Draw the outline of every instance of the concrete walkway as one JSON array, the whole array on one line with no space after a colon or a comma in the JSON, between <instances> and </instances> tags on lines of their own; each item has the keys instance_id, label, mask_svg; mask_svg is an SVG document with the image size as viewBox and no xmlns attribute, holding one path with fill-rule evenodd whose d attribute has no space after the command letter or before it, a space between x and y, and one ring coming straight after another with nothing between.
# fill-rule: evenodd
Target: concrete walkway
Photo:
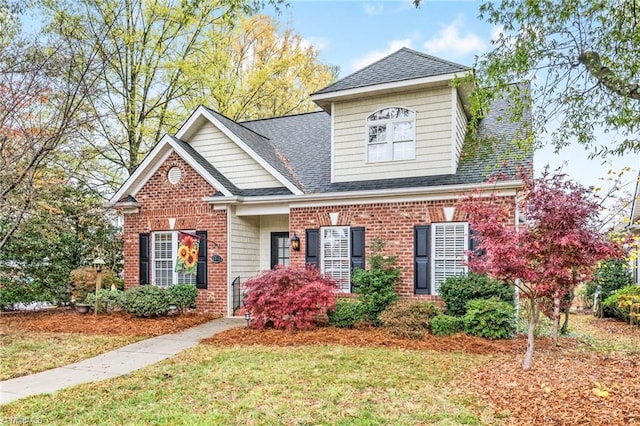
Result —
<instances>
[{"instance_id":1,"label":"concrete walkway","mask_svg":"<svg viewBox=\"0 0 640 426\"><path fill-rule=\"evenodd\" d=\"M69 387L84 383L103 380L123 375L166 359L198 344L199 340L231 328L245 325L244 319L230 318L222 318L172 334L164 335L147 339L76 363L35 374L21 377L0 382L0 404L5 404L27 396L50 393Z\"/></svg>"}]
</instances>

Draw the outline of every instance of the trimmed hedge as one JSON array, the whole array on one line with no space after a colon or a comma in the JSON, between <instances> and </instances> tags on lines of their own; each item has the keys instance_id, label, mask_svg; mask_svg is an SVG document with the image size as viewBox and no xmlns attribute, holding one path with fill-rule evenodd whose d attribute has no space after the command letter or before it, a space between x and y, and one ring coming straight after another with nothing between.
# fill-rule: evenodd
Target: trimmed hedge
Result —
<instances>
[{"instance_id":1,"label":"trimmed hedge","mask_svg":"<svg viewBox=\"0 0 640 426\"><path fill-rule=\"evenodd\" d=\"M505 339L510 338L515 334L516 328L516 321L515 310L513 306L496 298L489 299L480 299L472 300L467 303L467 311L463 319L464 329L465 333L490 339Z\"/></svg>"},{"instance_id":2,"label":"trimmed hedge","mask_svg":"<svg viewBox=\"0 0 640 426\"><path fill-rule=\"evenodd\" d=\"M120 304L125 311L139 317L154 317L166 315L172 302L171 296L168 290L164 288L157 287L153 285L142 285L128 290L123 293Z\"/></svg>"},{"instance_id":3,"label":"trimmed hedge","mask_svg":"<svg viewBox=\"0 0 640 426\"><path fill-rule=\"evenodd\" d=\"M439 314L432 318L431 317L430 326L432 334L439 336L449 336L457 333L462 331L463 325L463 320L461 317L457 317L444 314Z\"/></svg>"},{"instance_id":4,"label":"trimmed hedge","mask_svg":"<svg viewBox=\"0 0 640 426\"><path fill-rule=\"evenodd\" d=\"M182 312L186 309L191 308L195 308L195 304L198 293L197 288L192 284L176 284L168 287L168 291L171 297L171 303L173 304Z\"/></svg>"},{"instance_id":5,"label":"trimmed hedge","mask_svg":"<svg viewBox=\"0 0 640 426\"><path fill-rule=\"evenodd\" d=\"M472 273L466 275L447 278L442 284L439 289L439 293L445 304L444 314L461 317L464 316L467 310L467 304L470 300L479 299L488 299L494 297L507 303L514 307L515 301L515 291L513 287L483 275Z\"/></svg>"},{"instance_id":6,"label":"trimmed hedge","mask_svg":"<svg viewBox=\"0 0 640 426\"><path fill-rule=\"evenodd\" d=\"M389 306L380 316L383 327L387 328L393 334L400 337L415 339L421 339L430 329L430 320L440 313L438 307L432 303L428 302L402 302Z\"/></svg>"},{"instance_id":7,"label":"trimmed hedge","mask_svg":"<svg viewBox=\"0 0 640 426\"><path fill-rule=\"evenodd\" d=\"M364 319L364 311L362 303L358 299L342 298L337 300L333 309L327 312L329 323L331 325L340 328L352 328L358 322Z\"/></svg>"},{"instance_id":8,"label":"trimmed hedge","mask_svg":"<svg viewBox=\"0 0 640 426\"><path fill-rule=\"evenodd\" d=\"M101 289L98 293L98 297L99 309L101 312L108 311L121 307L121 302L124 292L117 290L113 290ZM95 308L96 297L95 293L89 293L86 298L85 302Z\"/></svg>"}]
</instances>

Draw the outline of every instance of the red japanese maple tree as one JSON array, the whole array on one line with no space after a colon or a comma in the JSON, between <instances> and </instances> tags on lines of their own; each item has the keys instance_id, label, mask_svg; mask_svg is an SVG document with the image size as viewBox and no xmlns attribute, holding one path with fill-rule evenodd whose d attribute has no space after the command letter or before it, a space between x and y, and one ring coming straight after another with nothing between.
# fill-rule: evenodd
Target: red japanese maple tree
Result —
<instances>
[{"instance_id":1,"label":"red japanese maple tree","mask_svg":"<svg viewBox=\"0 0 640 426\"><path fill-rule=\"evenodd\" d=\"M527 346L523 367L526 371L532 367L535 344L535 333L541 309L551 313L554 320L554 334L556 338L562 298L577 286L581 280L587 279L599 260L621 255L618 245L597 230L598 204L587 189L566 179L565 175L546 172L536 180L527 174L523 175L524 190L516 199L516 210L527 217L525 223L514 225L515 216L512 200L495 194L483 195L478 191L465 198L463 205L474 233L477 250L470 254L469 265L471 270L485 273L517 287L520 298L527 300L530 311Z\"/></svg>"}]
</instances>

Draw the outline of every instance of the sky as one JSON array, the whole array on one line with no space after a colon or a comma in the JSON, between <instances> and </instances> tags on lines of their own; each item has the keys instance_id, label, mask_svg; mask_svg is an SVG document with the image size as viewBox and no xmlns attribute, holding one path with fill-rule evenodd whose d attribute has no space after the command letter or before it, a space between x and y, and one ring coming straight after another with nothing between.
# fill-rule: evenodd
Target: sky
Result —
<instances>
[{"instance_id":1,"label":"sky","mask_svg":"<svg viewBox=\"0 0 640 426\"><path fill-rule=\"evenodd\" d=\"M491 40L500 30L478 19L479 2L470 0L428 1L416 10L410 0L382 1L341 0L333 1L289 0L289 6L282 9L277 18L284 25L290 27L319 49L321 62L340 66L340 77L344 77L357 70L403 47L407 47L467 66L472 66L476 56L491 48ZM613 157L605 161L598 159L590 160L584 148L576 145L564 149L556 154L549 145L537 151L534 160L535 169L539 172L548 164L552 170L559 167L573 179L587 186L601 186L601 180L609 170L620 170L624 167L630 167L628 191L633 192L640 162L639 155L633 154L622 157Z\"/></svg>"}]
</instances>

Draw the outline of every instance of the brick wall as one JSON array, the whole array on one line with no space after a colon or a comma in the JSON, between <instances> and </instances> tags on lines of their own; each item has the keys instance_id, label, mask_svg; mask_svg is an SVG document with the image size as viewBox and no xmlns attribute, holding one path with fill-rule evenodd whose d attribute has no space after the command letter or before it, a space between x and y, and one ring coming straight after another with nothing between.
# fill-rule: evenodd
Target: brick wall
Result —
<instances>
[{"instance_id":1,"label":"brick wall","mask_svg":"<svg viewBox=\"0 0 640 426\"><path fill-rule=\"evenodd\" d=\"M139 285L139 234L173 230L195 230L208 232L207 263L208 289L200 289L196 302L198 310L225 315L227 314L227 217L226 210L214 211L211 206L203 202L201 198L212 195L216 190L174 152L135 196L141 206L138 213L126 214L124 218L124 236L125 240L124 259L124 271L125 289ZM167 180L167 173L173 167L179 167L182 173L181 181L174 185ZM215 254L219 254L224 258L221 264L213 264L210 259ZM170 219L175 219L174 228L170 227Z\"/></svg>"},{"instance_id":2,"label":"brick wall","mask_svg":"<svg viewBox=\"0 0 640 426\"><path fill-rule=\"evenodd\" d=\"M453 200L410 202L384 203L344 206L326 207L292 208L290 212L290 234L296 233L301 239L301 251L291 253L291 263L297 265L305 265L305 229L318 228L331 225L330 213L339 213L337 226L358 226L365 227L365 235L366 255L370 254L369 248L372 238L379 237L386 241L385 254L398 257L398 266L402 267L401 283L396 290L402 299L417 298L424 300L438 300L438 296L428 295L414 295L414 226L446 221L444 207L456 207L459 201ZM460 209L456 208L453 214L453 221L465 221L466 217Z\"/></svg>"}]
</instances>

